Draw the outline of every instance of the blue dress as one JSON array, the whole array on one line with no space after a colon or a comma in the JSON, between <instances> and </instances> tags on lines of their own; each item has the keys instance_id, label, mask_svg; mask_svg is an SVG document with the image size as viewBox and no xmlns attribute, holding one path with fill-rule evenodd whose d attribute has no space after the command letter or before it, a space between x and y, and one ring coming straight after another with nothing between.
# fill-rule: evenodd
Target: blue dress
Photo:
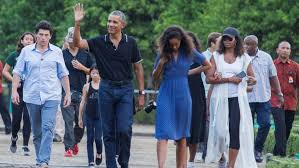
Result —
<instances>
[{"instance_id":1,"label":"blue dress","mask_svg":"<svg viewBox=\"0 0 299 168\"><path fill-rule=\"evenodd\" d=\"M188 82L188 73L190 66L193 62L193 61L202 65L205 60L205 57L195 50L193 50L192 56L188 57L181 50L176 60L172 60L164 65L162 80L160 84L159 93L157 97L156 127L155 134L155 138L163 140L178 140L190 136L190 130L192 111L191 107L192 105ZM157 56L155 63L154 68L156 68L159 62L159 56Z\"/></svg>"}]
</instances>

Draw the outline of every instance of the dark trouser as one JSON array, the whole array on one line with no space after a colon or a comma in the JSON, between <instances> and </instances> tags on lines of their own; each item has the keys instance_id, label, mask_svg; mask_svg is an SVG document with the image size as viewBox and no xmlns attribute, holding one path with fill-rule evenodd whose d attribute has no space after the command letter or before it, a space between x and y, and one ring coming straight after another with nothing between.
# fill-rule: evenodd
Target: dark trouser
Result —
<instances>
[{"instance_id":1,"label":"dark trouser","mask_svg":"<svg viewBox=\"0 0 299 168\"><path fill-rule=\"evenodd\" d=\"M24 146L28 146L29 138L30 138L31 128L30 120L27 108L25 103L22 98L21 96L19 105L13 104L12 105L12 137L15 138L16 138L19 131L22 118L23 118L23 127L22 131L23 135L23 144ZM18 90L20 96L22 95ZM21 91L22 93L22 90Z\"/></svg>"},{"instance_id":2,"label":"dark trouser","mask_svg":"<svg viewBox=\"0 0 299 168\"><path fill-rule=\"evenodd\" d=\"M81 141L82 138L84 133L84 129L80 128L78 122L79 107L79 103L71 103L71 105L65 108L63 106L63 100L62 98L61 107L63 118L65 122L65 131L64 138L65 150L72 149L73 151L73 146ZM75 128L74 125L74 121L75 123Z\"/></svg>"},{"instance_id":3,"label":"dark trouser","mask_svg":"<svg viewBox=\"0 0 299 168\"><path fill-rule=\"evenodd\" d=\"M127 168L129 163L130 151L132 133L133 113L133 108L132 104L133 98L133 88L132 83L128 83L123 85L114 85L108 81L102 79L99 91L99 104L102 117L103 138L105 147L106 160L106 164L107 168L117 168L116 160L115 159L117 152L117 145L119 145L119 153L118 161L122 168ZM115 138L118 137L118 139Z\"/></svg>"},{"instance_id":4,"label":"dark trouser","mask_svg":"<svg viewBox=\"0 0 299 168\"><path fill-rule=\"evenodd\" d=\"M85 123L87 130L87 146L88 158L88 162L94 162L94 149L93 151L94 145L94 141L96 145L96 150L97 154L102 154L102 130L101 119L95 119L85 113Z\"/></svg>"},{"instance_id":5,"label":"dark trouser","mask_svg":"<svg viewBox=\"0 0 299 168\"><path fill-rule=\"evenodd\" d=\"M256 112L257 116L257 122L259 126L258 132L256 136L255 143L255 150L259 152L262 152L263 150L264 144L266 140L271 125L270 122L270 117L271 105L269 101L267 102L261 102L263 103L258 102L250 103L250 107L251 109L253 122L254 122L255 114Z\"/></svg>"},{"instance_id":6,"label":"dark trouser","mask_svg":"<svg viewBox=\"0 0 299 168\"><path fill-rule=\"evenodd\" d=\"M84 135L84 127L82 128L79 127L79 109L80 103L78 103L75 110L75 118L74 122L75 120L74 132L75 144L76 144L80 143Z\"/></svg>"},{"instance_id":7,"label":"dark trouser","mask_svg":"<svg viewBox=\"0 0 299 168\"><path fill-rule=\"evenodd\" d=\"M239 150L240 146L240 138L239 134L240 122L240 110L238 101L238 97L228 98L229 108L229 127L230 141L229 148Z\"/></svg>"},{"instance_id":8,"label":"dark trouser","mask_svg":"<svg viewBox=\"0 0 299 168\"><path fill-rule=\"evenodd\" d=\"M288 140L290 135L293 124L294 119L295 115L295 111L285 110L285 117L286 133L286 139Z\"/></svg>"},{"instance_id":9,"label":"dark trouser","mask_svg":"<svg viewBox=\"0 0 299 168\"><path fill-rule=\"evenodd\" d=\"M286 154L286 132L285 117L285 113L283 109L279 108L272 108L272 113L275 125L275 142L276 142L274 147L273 152L274 155L278 155L285 156Z\"/></svg>"},{"instance_id":10,"label":"dark trouser","mask_svg":"<svg viewBox=\"0 0 299 168\"><path fill-rule=\"evenodd\" d=\"M6 131L10 130L9 131L10 133L11 127L11 118L9 112L6 107L4 103L3 96L1 92L0 95L0 112L3 122L5 126Z\"/></svg>"}]
</instances>

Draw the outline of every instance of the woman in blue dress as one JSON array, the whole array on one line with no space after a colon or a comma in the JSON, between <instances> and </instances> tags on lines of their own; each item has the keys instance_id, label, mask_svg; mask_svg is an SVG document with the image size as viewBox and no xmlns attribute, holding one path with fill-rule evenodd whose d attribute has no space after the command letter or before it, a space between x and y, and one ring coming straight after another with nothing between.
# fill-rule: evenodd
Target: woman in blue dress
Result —
<instances>
[{"instance_id":1,"label":"woman in blue dress","mask_svg":"<svg viewBox=\"0 0 299 168\"><path fill-rule=\"evenodd\" d=\"M177 168L187 168L186 141L186 137L190 136L191 117L192 113L191 109L192 103L188 83L188 75L202 72L210 68L211 64L205 59L205 57L195 50L191 38L187 36L186 32L181 28L177 26L169 26L162 34L159 40L159 54L156 59L153 74L154 80L158 80L161 76L162 79L160 84L159 93L157 100L156 128L157 150L158 164L160 168L164 168L167 155L167 144L168 140L175 140L177 143L176 158ZM190 70L188 69L193 62L197 62L203 66Z\"/></svg>"}]
</instances>

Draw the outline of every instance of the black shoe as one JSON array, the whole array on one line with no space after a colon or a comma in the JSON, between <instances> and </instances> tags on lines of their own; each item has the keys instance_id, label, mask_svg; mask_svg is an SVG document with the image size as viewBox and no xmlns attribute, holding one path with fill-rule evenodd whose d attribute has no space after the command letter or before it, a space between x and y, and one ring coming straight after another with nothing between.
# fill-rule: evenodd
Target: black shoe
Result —
<instances>
[{"instance_id":1,"label":"black shoe","mask_svg":"<svg viewBox=\"0 0 299 168\"><path fill-rule=\"evenodd\" d=\"M11 133L11 128L5 128L5 134L7 135Z\"/></svg>"},{"instance_id":2,"label":"black shoe","mask_svg":"<svg viewBox=\"0 0 299 168\"><path fill-rule=\"evenodd\" d=\"M259 163L263 162L263 156L262 152L256 151L254 153L255 155L255 159L257 163Z\"/></svg>"},{"instance_id":3,"label":"black shoe","mask_svg":"<svg viewBox=\"0 0 299 168\"><path fill-rule=\"evenodd\" d=\"M18 139L18 136L14 138L12 137L11 136L11 141L10 150L12 153L16 153L17 147L16 143Z\"/></svg>"},{"instance_id":4,"label":"black shoe","mask_svg":"<svg viewBox=\"0 0 299 168\"><path fill-rule=\"evenodd\" d=\"M102 154L97 154L96 159L95 161L96 165L100 165L102 161Z\"/></svg>"}]
</instances>

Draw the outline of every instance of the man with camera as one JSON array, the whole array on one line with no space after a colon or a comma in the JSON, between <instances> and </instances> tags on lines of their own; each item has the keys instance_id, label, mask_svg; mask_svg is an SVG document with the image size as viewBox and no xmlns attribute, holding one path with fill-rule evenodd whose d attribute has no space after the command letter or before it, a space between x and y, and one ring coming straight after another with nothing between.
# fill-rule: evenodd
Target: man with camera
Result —
<instances>
[{"instance_id":1,"label":"man with camera","mask_svg":"<svg viewBox=\"0 0 299 168\"><path fill-rule=\"evenodd\" d=\"M65 122L65 133L64 137L65 151L64 157L71 157L78 154L78 144L82 138L84 133L84 129L80 128L78 124L79 108L80 103L81 99L82 88L86 82L86 76L89 72L89 68L93 64L91 56L84 50L74 46L73 39L74 27L70 27L68 30L68 33L65 39L69 44L67 48L63 50L63 57L67 68L69 72L69 76L71 93L71 105L67 107L61 107L63 118ZM73 124L75 120L75 127L73 127Z\"/></svg>"}]
</instances>

